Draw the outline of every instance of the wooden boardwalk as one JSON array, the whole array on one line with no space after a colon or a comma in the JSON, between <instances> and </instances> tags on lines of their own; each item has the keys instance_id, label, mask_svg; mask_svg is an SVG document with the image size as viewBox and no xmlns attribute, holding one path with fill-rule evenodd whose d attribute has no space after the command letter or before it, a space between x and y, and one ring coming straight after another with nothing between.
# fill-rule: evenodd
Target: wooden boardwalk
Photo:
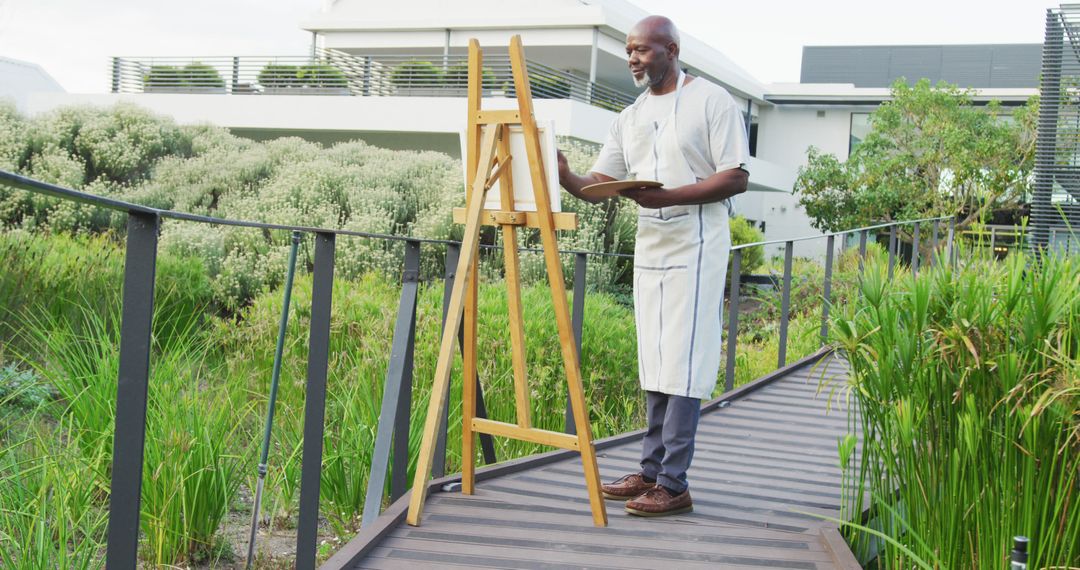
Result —
<instances>
[{"instance_id":1,"label":"wooden boardwalk","mask_svg":"<svg viewBox=\"0 0 1080 570\"><path fill-rule=\"evenodd\" d=\"M463 497L451 477L433 484L420 527L409 527L404 521L407 494L325 564L324 568L500 568L531 569L596 568L785 568L806 569L859 567L832 524L815 515L839 517L841 474L837 457L837 439L848 431L847 411L838 397L829 405L827 391L816 393L821 374L842 385L847 371L844 361L817 355L726 395L726 404L711 402L701 419L695 456L689 475L695 511L681 516L647 519L626 514L619 502L608 501L609 528L593 527L579 459L566 452L553 452L478 471L477 494ZM597 442L601 478L607 481L638 469L641 431Z\"/></svg>"}]
</instances>

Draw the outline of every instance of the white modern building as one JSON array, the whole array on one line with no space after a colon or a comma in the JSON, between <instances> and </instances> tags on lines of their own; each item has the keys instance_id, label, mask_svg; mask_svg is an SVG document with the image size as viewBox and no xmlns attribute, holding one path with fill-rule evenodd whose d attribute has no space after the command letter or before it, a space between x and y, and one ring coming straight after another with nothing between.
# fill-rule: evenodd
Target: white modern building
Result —
<instances>
[{"instance_id":1,"label":"white modern building","mask_svg":"<svg viewBox=\"0 0 1080 570\"><path fill-rule=\"evenodd\" d=\"M390 148L434 149L460 156L458 134L465 126L463 68L470 37L478 39L485 52L485 106L510 105L506 48L512 35L520 34L527 51L538 118L554 121L558 134L601 143L617 111L638 95L627 70L624 44L627 31L648 13L624 0L406 0L390 4L356 0L326 0L324 9L299 25L312 33L312 53L276 58L114 58L111 94L71 94L42 91L21 97L20 108L31 114L74 103L109 104L124 99L187 123L211 122L255 139L294 135L325 142L359 138ZM1036 91L1041 46L878 46L805 48L801 84L762 84L702 39L683 34L681 62L688 71L724 86L745 109L751 140L750 190L737 201L740 213L763 226L768 240L815 233L791 190L811 144L843 159L866 131L866 118L889 94L888 86L895 77L942 79L977 89L977 100L999 99L1006 104L1021 104ZM796 255L820 254L823 244L801 246Z\"/></svg>"}]
</instances>

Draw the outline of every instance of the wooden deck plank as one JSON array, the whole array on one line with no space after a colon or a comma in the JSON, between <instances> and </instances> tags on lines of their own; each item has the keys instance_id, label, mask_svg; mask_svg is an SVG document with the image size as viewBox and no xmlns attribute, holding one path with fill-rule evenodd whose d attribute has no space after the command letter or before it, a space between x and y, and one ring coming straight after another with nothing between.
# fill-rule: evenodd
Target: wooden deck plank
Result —
<instances>
[{"instance_id":1,"label":"wooden deck plank","mask_svg":"<svg viewBox=\"0 0 1080 570\"><path fill-rule=\"evenodd\" d=\"M816 483L823 486L832 487L839 483L839 477L831 474L804 469L797 469L787 464L780 462L760 462L744 461L736 463L722 459L695 454L694 462L688 473L688 479L692 480L697 472L721 472L727 469L731 469L742 472L755 472L767 477L774 473L786 473L777 477L780 480L792 480L810 483ZM639 454L633 453L621 454L609 454L608 457L620 457L626 460L632 460L636 462Z\"/></svg>"},{"instance_id":2,"label":"wooden deck plank","mask_svg":"<svg viewBox=\"0 0 1080 570\"><path fill-rule=\"evenodd\" d=\"M821 525L825 520L811 513L834 517L839 514L839 507L835 510L827 510L801 506L799 507L729 496L716 497L698 494L694 499L694 512L686 515L688 519L704 516L715 520L772 527L799 532L803 532ZM587 506L587 498L569 495L564 488L533 484L526 485L515 485L511 482L501 482L497 483L489 483L484 487L512 494L518 494L553 501ZM613 509L612 517L619 515L628 516Z\"/></svg>"},{"instance_id":3,"label":"wooden deck plank","mask_svg":"<svg viewBox=\"0 0 1080 570\"><path fill-rule=\"evenodd\" d=\"M700 495L749 498L772 503L780 503L824 509L835 510L839 497L818 497L808 496L797 490L785 489L764 489L752 484L710 480L706 481L695 479L691 481L692 496L696 497ZM575 483L571 476L546 471L541 473L515 476L513 480L528 484L540 484L545 481L552 485L571 485Z\"/></svg>"},{"instance_id":4,"label":"wooden deck plank","mask_svg":"<svg viewBox=\"0 0 1080 570\"><path fill-rule=\"evenodd\" d=\"M839 427L846 425L848 418L848 412L834 407L831 411L820 410L815 412L802 409L797 410L773 403L757 400L746 400L733 403L731 407L768 417L782 417L786 416L802 420L820 420L824 422L833 422Z\"/></svg>"},{"instance_id":5,"label":"wooden deck plank","mask_svg":"<svg viewBox=\"0 0 1080 570\"><path fill-rule=\"evenodd\" d=\"M550 568L549 564L556 564L560 567L616 568L654 569L658 567L697 568L716 568L722 565L731 567L813 569L821 567L815 560L789 560L773 557L771 551L761 552L755 556L737 556L715 551L703 553L658 548L653 545L623 546L596 543L589 545L551 541L545 537L517 538L433 531L420 528L400 528L386 540L386 549L437 553L441 556L456 555L465 560L493 557L516 562L499 568Z\"/></svg>"},{"instance_id":6,"label":"wooden deck plank","mask_svg":"<svg viewBox=\"0 0 1080 570\"><path fill-rule=\"evenodd\" d=\"M770 437L782 439L779 443L783 446L796 450L798 446L786 444L787 438L792 438L791 443L797 443L796 438L808 438L813 441L818 442L842 435L848 431L839 427L821 426L814 428L798 426L790 426L769 421L763 418L759 419L726 418L703 423L699 426L697 439L702 442L725 441L737 434L752 437Z\"/></svg>"},{"instance_id":7,"label":"wooden deck plank","mask_svg":"<svg viewBox=\"0 0 1080 570\"><path fill-rule=\"evenodd\" d=\"M517 510L506 508L492 508L490 504L476 505L464 502L453 505L441 505L431 509L436 522L460 523L471 522L484 526L508 525L517 527L542 529L552 526L562 529L571 529L577 533L596 536L614 536L633 537L645 539L655 537L657 524L663 524L670 534L684 541L717 544L733 544L745 546L759 546L797 550L824 551L823 546L801 534L729 524L709 525L698 524L690 520L666 519L662 523L656 520L638 517L620 517L605 530L568 520L560 514L526 509L524 516Z\"/></svg>"},{"instance_id":8,"label":"wooden deck plank","mask_svg":"<svg viewBox=\"0 0 1080 570\"><path fill-rule=\"evenodd\" d=\"M715 478L728 474L735 476L747 478L759 478L763 480L786 484L792 484L820 490L837 490L836 481L831 478L824 479L792 474L779 474L774 469L764 468L746 465L729 463L725 465L722 473L711 473L700 468L696 470L692 467L688 478L697 479L705 476ZM634 471L637 467L636 461L632 466L619 470L624 473ZM696 474L700 472L705 473L702 477Z\"/></svg>"},{"instance_id":9,"label":"wooden deck plank","mask_svg":"<svg viewBox=\"0 0 1080 570\"><path fill-rule=\"evenodd\" d=\"M837 505L841 497L840 490L824 490L820 487L791 482L771 482L760 476L748 475L726 471L722 473L694 474L694 485L707 483L720 486L744 487L767 490L778 491L806 498L821 498L833 500ZM612 480L624 474L624 470L605 469L601 464L601 475L606 480ZM557 465L543 471L568 475L576 475L572 471L564 470Z\"/></svg>"}]
</instances>

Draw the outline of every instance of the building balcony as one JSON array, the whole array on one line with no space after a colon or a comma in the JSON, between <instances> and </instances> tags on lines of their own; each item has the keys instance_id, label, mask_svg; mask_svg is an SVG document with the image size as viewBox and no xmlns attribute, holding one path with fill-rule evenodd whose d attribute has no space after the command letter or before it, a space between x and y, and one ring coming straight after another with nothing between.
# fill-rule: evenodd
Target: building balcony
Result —
<instances>
[{"instance_id":1,"label":"building balcony","mask_svg":"<svg viewBox=\"0 0 1080 570\"><path fill-rule=\"evenodd\" d=\"M311 57L211 57L195 58L173 57L138 58L113 57L111 84L113 93L144 93L258 95L299 95L385 97L465 97L468 83L467 55L424 56L383 54L373 55L350 54L337 50L320 50ZM566 99L617 112L634 101L636 95L601 83L594 82L573 72L558 69L532 61L526 61L533 99ZM487 98L515 98L515 90L509 57L505 55L485 56L482 75L483 96Z\"/></svg>"}]
</instances>

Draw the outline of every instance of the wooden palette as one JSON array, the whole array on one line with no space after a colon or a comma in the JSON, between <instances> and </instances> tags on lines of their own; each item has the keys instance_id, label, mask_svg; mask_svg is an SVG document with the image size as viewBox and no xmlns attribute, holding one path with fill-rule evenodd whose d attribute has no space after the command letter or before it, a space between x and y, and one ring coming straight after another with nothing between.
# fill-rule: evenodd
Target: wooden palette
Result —
<instances>
[{"instance_id":1,"label":"wooden palette","mask_svg":"<svg viewBox=\"0 0 1080 570\"><path fill-rule=\"evenodd\" d=\"M619 181L610 181L590 185L582 188L581 192L587 196L593 198L609 198L619 196L621 191L630 189L646 187L659 189L663 187L662 182L647 180L623 180Z\"/></svg>"}]
</instances>

